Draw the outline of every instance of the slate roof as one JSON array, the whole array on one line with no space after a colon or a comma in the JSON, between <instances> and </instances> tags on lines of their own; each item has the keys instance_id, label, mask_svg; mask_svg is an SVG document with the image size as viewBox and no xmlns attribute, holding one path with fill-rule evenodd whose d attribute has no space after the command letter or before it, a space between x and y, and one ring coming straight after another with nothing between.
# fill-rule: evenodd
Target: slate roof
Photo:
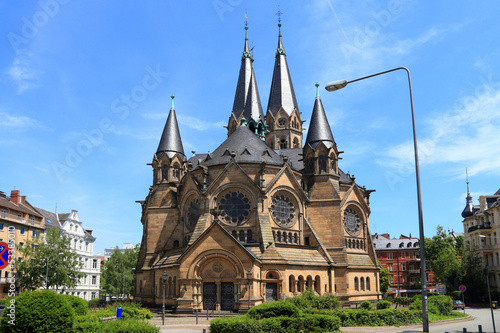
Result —
<instances>
[{"instance_id":1,"label":"slate roof","mask_svg":"<svg viewBox=\"0 0 500 333\"><path fill-rule=\"evenodd\" d=\"M54 227L61 228L61 225L59 220L57 214L54 213L38 207L35 207L35 208L46 220L46 227L52 226Z\"/></svg>"},{"instance_id":2,"label":"slate roof","mask_svg":"<svg viewBox=\"0 0 500 333\"><path fill-rule=\"evenodd\" d=\"M282 158L245 126L239 126L233 134L226 139L213 153L205 154L203 160L200 164L205 166L222 165L227 164L231 158L231 152L235 151L235 163L241 163L260 164L261 162L265 162L269 165L275 165L282 166L283 162ZM194 159L190 157L190 161L192 161L193 165L198 165L197 159L201 155L196 155Z\"/></svg>"},{"instance_id":3,"label":"slate roof","mask_svg":"<svg viewBox=\"0 0 500 333\"><path fill-rule=\"evenodd\" d=\"M293 169L298 171L301 172L304 170L303 155L303 149L301 148L289 148L287 149L282 149L278 151L282 155L288 157L288 161Z\"/></svg>"},{"instance_id":4,"label":"slate roof","mask_svg":"<svg viewBox=\"0 0 500 333\"><path fill-rule=\"evenodd\" d=\"M248 93L244 108L243 114L244 118L248 121L252 119L256 122L262 121L261 122L265 123L265 119L262 108L259 92L256 80L255 73L252 66L251 70L251 74L250 85L248 89Z\"/></svg>"},{"instance_id":5,"label":"slate roof","mask_svg":"<svg viewBox=\"0 0 500 333\"><path fill-rule=\"evenodd\" d=\"M394 238L390 239L383 236L384 235L376 234L372 236L372 241L376 251L385 250L409 249L415 249L415 248L419 249L419 238ZM414 245L417 244L417 246Z\"/></svg>"},{"instance_id":6,"label":"slate roof","mask_svg":"<svg viewBox=\"0 0 500 333\"><path fill-rule=\"evenodd\" d=\"M313 109L311 120L306 140L304 146L310 145L314 150L320 142L323 142L327 148L332 147L335 143L330 126L323 107L322 102L319 96L316 96L315 103Z\"/></svg>"},{"instance_id":7,"label":"slate roof","mask_svg":"<svg viewBox=\"0 0 500 333\"><path fill-rule=\"evenodd\" d=\"M166 153L169 158L173 157L177 153L181 153L184 157L184 152L181 138L176 117L175 109L172 105L162 134L158 148L156 153L157 157L162 153Z\"/></svg>"},{"instance_id":8,"label":"slate roof","mask_svg":"<svg viewBox=\"0 0 500 333\"><path fill-rule=\"evenodd\" d=\"M277 49L274 68L268 104L267 112L270 112L274 118L282 106L288 115L291 115L294 109L298 110L298 106L288 66L285 52L282 41L281 30L281 24L278 25L280 26L279 33L278 45Z\"/></svg>"},{"instance_id":9,"label":"slate roof","mask_svg":"<svg viewBox=\"0 0 500 333\"><path fill-rule=\"evenodd\" d=\"M245 36L245 40L244 49L242 55L240 70L237 84L233 108L232 112L237 120L243 112L247 98L249 88L252 75L252 59L248 44L248 35L246 30ZM245 30L249 29L245 26Z\"/></svg>"}]
</instances>

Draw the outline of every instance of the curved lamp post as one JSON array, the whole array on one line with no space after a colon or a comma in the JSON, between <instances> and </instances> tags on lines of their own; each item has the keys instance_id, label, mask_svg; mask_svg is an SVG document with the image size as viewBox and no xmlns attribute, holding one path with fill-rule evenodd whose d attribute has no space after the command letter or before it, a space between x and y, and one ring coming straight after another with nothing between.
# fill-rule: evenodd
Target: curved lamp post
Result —
<instances>
[{"instance_id":1,"label":"curved lamp post","mask_svg":"<svg viewBox=\"0 0 500 333\"><path fill-rule=\"evenodd\" d=\"M428 312L427 301L427 291L426 268L425 259L424 236L423 216L422 209L420 178L419 170L418 153L416 130L415 121L413 102L411 80L409 70L405 67L398 67L393 69L392 69L353 80L349 81L345 80L340 80L331 82L326 85L325 88L329 92L341 89L347 86L348 84L377 76L399 70L403 70L407 73L409 88L413 133L414 151L416 175L418 208L419 228L420 242L421 264L422 301L423 332L429 332Z\"/></svg>"},{"instance_id":2,"label":"curved lamp post","mask_svg":"<svg viewBox=\"0 0 500 333\"><path fill-rule=\"evenodd\" d=\"M166 272L167 271L164 271L161 276L162 277L163 285L163 295L162 312L162 326L164 326L165 320L165 292L167 277L168 276Z\"/></svg>"}]
</instances>

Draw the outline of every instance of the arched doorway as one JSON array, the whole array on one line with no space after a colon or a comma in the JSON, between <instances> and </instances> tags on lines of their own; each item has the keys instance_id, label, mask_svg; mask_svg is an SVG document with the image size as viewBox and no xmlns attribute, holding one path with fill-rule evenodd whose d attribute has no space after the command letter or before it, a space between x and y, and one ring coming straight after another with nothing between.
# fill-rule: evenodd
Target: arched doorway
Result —
<instances>
[{"instance_id":1,"label":"arched doorway","mask_svg":"<svg viewBox=\"0 0 500 333\"><path fill-rule=\"evenodd\" d=\"M266 289L265 300L266 302L270 302L278 300L279 282L280 277L278 273L274 271L269 271L266 275L266 282L265 291Z\"/></svg>"}]
</instances>

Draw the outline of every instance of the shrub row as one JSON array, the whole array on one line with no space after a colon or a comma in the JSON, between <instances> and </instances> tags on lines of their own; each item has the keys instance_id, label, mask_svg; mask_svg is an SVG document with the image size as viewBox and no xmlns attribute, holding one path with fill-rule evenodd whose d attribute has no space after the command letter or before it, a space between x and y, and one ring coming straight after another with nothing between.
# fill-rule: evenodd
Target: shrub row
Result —
<instances>
[{"instance_id":1,"label":"shrub row","mask_svg":"<svg viewBox=\"0 0 500 333\"><path fill-rule=\"evenodd\" d=\"M301 293L291 298L287 298L286 301L296 305L300 309L308 308L325 309L335 309L340 307L340 302L338 299L338 297L332 294L325 294L320 296L316 295L310 288Z\"/></svg>"},{"instance_id":2,"label":"shrub row","mask_svg":"<svg viewBox=\"0 0 500 333\"><path fill-rule=\"evenodd\" d=\"M318 315L310 314L297 317L289 317L283 316L271 318L257 319L251 318L247 316L242 316L226 318L221 318L215 319L210 322L210 333L231 333L235 332L242 333L277 333L312 332L330 332L337 331L340 327L340 319L336 317L324 315Z\"/></svg>"},{"instance_id":3,"label":"shrub row","mask_svg":"<svg viewBox=\"0 0 500 333\"><path fill-rule=\"evenodd\" d=\"M316 314L320 314L339 317L342 326L365 326L369 325L371 326L400 325L414 323L418 323L422 321L422 315L421 311L415 311L407 309L386 309L373 311L365 310L344 309L340 310L323 310L309 309L304 311L304 312Z\"/></svg>"}]
</instances>

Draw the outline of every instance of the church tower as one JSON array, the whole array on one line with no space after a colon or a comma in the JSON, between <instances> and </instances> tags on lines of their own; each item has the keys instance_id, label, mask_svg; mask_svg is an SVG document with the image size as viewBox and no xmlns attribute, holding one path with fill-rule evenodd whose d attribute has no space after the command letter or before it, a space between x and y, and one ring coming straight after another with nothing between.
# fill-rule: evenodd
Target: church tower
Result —
<instances>
[{"instance_id":1,"label":"church tower","mask_svg":"<svg viewBox=\"0 0 500 333\"><path fill-rule=\"evenodd\" d=\"M269 131L266 135L266 144L274 150L302 147L302 123L301 114L299 111L291 78L287 62L285 49L282 42L281 27L281 23L278 24L279 29L278 46L276 51L274 68L268 104L266 119L266 123Z\"/></svg>"},{"instance_id":2,"label":"church tower","mask_svg":"<svg viewBox=\"0 0 500 333\"><path fill-rule=\"evenodd\" d=\"M245 28L245 41L244 48L241 59L241 63L232 113L229 118L227 129L228 129L228 137L240 126L246 126L264 141L266 131L265 118L263 112L259 93L254 70L253 65L254 60L250 51L248 43L248 26L246 23Z\"/></svg>"}]
</instances>

